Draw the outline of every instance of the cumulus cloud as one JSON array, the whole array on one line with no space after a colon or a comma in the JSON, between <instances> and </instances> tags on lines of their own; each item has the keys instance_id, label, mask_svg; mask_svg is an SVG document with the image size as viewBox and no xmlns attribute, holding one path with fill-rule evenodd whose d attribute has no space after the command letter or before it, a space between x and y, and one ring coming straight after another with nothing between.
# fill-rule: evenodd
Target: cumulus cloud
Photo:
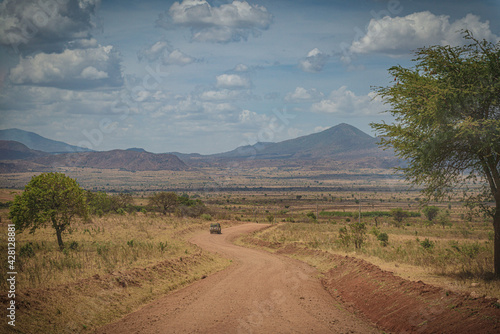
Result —
<instances>
[{"instance_id":1,"label":"cumulus cloud","mask_svg":"<svg viewBox=\"0 0 500 334\"><path fill-rule=\"evenodd\" d=\"M175 2L170 8L168 12L161 16L157 23L160 26L169 29L178 26L187 27L191 29L192 33L192 39L201 42L214 42L223 43L246 40L250 34L255 36L259 35L261 31L268 29L272 21L272 16L265 7L257 5L252 5L245 1L234 1L228 4L223 4L217 7L210 5L206 0L185 0L181 2Z\"/></svg>"},{"instance_id":2,"label":"cumulus cloud","mask_svg":"<svg viewBox=\"0 0 500 334\"><path fill-rule=\"evenodd\" d=\"M19 64L15 67L11 69L9 78L12 83L19 85L34 85L63 88L68 89L93 88L103 86L120 86L122 83L121 71L119 65L119 56L112 46L99 46L95 48L70 50L68 49L61 53L40 53L34 56L29 56L21 58Z\"/></svg>"},{"instance_id":3,"label":"cumulus cloud","mask_svg":"<svg viewBox=\"0 0 500 334\"><path fill-rule=\"evenodd\" d=\"M211 101L215 101L234 100L245 98L249 95L247 91L238 90L222 89L220 90L210 90L202 92L199 96L201 100Z\"/></svg>"},{"instance_id":4,"label":"cumulus cloud","mask_svg":"<svg viewBox=\"0 0 500 334\"><path fill-rule=\"evenodd\" d=\"M174 49L165 41L160 41L155 43L149 47L142 50L138 54L139 61L140 60L144 59L150 62L161 60L164 65L173 65L184 66L193 63L197 61L197 59L186 54L178 49Z\"/></svg>"},{"instance_id":5,"label":"cumulus cloud","mask_svg":"<svg viewBox=\"0 0 500 334\"><path fill-rule=\"evenodd\" d=\"M494 42L500 40L500 38L491 32L488 21L482 22L479 16L472 14L468 14L463 18L450 23L450 17L445 15L435 15L428 11L414 13L403 17L391 17L387 16L379 20L373 19L369 23L366 34L358 40L353 42L350 47L350 51L354 53L365 53L378 52L393 55L397 55L404 54L423 46L440 45L450 45L454 46L463 44L464 40L461 35L460 30L467 29L471 31L476 38L489 40Z\"/></svg>"},{"instance_id":6,"label":"cumulus cloud","mask_svg":"<svg viewBox=\"0 0 500 334\"><path fill-rule=\"evenodd\" d=\"M239 65L235 66L234 71L237 72L246 72L250 69L249 68L247 65L241 64L237 64Z\"/></svg>"},{"instance_id":7,"label":"cumulus cloud","mask_svg":"<svg viewBox=\"0 0 500 334\"><path fill-rule=\"evenodd\" d=\"M249 79L235 74L223 74L216 77L216 87L220 89L247 89L251 87L251 83Z\"/></svg>"},{"instance_id":8,"label":"cumulus cloud","mask_svg":"<svg viewBox=\"0 0 500 334\"><path fill-rule=\"evenodd\" d=\"M291 92L286 95L284 99L287 102L297 103L306 102L318 101L324 97L323 93L314 88L310 89L306 89L302 87L297 87L294 92Z\"/></svg>"},{"instance_id":9,"label":"cumulus cloud","mask_svg":"<svg viewBox=\"0 0 500 334\"><path fill-rule=\"evenodd\" d=\"M0 3L0 44L11 47L17 52L31 52L35 50L47 52L60 52L68 41L80 39L86 39L90 37L89 30L94 27L93 17L101 0L77 0L55 1L17 0L6 0Z\"/></svg>"},{"instance_id":10,"label":"cumulus cloud","mask_svg":"<svg viewBox=\"0 0 500 334\"><path fill-rule=\"evenodd\" d=\"M323 68L328 60L330 56L322 52L317 48L312 49L307 55L307 56L299 61L299 67L304 71L314 73L320 72Z\"/></svg>"},{"instance_id":11,"label":"cumulus cloud","mask_svg":"<svg viewBox=\"0 0 500 334\"><path fill-rule=\"evenodd\" d=\"M359 96L352 91L348 90L346 86L342 86L338 90L332 91L328 98L315 103L311 107L311 111L319 113L351 114L362 114L364 115L375 114L383 110L383 104L380 98L375 93L371 92L367 95Z\"/></svg>"}]
</instances>

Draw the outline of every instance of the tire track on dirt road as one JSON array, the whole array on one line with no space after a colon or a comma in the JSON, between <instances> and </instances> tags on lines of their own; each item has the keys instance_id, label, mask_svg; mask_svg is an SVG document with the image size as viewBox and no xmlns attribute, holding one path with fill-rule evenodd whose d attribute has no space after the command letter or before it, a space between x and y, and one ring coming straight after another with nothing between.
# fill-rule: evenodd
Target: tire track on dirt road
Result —
<instances>
[{"instance_id":1,"label":"tire track on dirt road","mask_svg":"<svg viewBox=\"0 0 500 334\"><path fill-rule=\"evenodd\" d=\"M163 297L128 315L116 322L100 328L96 333L334 333L377 333L381 332L365 321L348 312L326 292L317 276L319 272L302 262L260 250L233 245L232 240L245 233L249 233L264 228L263 224L245 224L225 229L221 235L211 234L207 231L194 236L191 241L205 250L218 253L231 259L233 263L229 268L212 275L185 288Z\"/></svg>"}]
</instances>

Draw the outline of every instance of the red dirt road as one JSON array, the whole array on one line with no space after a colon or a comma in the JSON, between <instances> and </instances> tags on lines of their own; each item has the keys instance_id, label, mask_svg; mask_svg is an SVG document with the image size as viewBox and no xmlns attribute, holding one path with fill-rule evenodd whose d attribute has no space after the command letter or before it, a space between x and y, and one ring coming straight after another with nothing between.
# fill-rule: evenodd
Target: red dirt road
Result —
<instances>
[{"instance_id":1,"label":"red dirt road","mask_svg":"<svg viewBox=\"0 0 500 334\"><path fill-rule=\"evenodd\" d=\"M211 234L207 232L196 235L191 241L206 250L219 253L231 259L233 263L228 269L210 276L192 285L161 298L116 322L99 329L96 333L264 333L380 333L377 329L342 308L323 287L314 268L295 260L263 251L237 246L231 243L237 236L263 228L261 224L246 224L225 229L221 235Z\"/></svg>"}]
</instances>

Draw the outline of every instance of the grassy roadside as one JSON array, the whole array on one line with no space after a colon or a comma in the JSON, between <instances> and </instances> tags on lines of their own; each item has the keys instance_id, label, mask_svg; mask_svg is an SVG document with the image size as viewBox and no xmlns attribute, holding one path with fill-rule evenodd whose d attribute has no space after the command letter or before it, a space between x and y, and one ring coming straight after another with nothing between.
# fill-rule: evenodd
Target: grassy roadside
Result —
<instances>
[{"instance_id":1,"label":"grassy roadside","mask_svg":"<svg viewBox=\"0 0 500 334\"><path fill-rule=\"evenodd\" d=\"M280 223L262 231L240 238L237 243L247 246L263 248L271 252L279 252L305 262L315 267L321 272L326 272L337 265L326 254L346 255L363 259L406 279L423 282L455 291L471 292L479 296L483 295L500 298L500 281L493 279L488 271L492 266L492 241L488 240L486 232L478 228L465 237L457 238L456 231L459 226L453 229L431 228L414 224L411 228L381 227L368 227L366 239L362 247L358 250L352 245L344 246L339 239L339 229L348 224ZM387 246L382 246L373 230L386 232L390 238ZM320 251L315 253L299 251L302 249ZM427 246L426 238L432 246Z\"/></svg>"},{"instance_id":2,"label":"grassy roadside","mask_svg":"<svg viewBox=\"0 0 500 334\"><path fill-rule=\"evenodd\" d=\"M132 215L109 215L86 222L81 221L74 224L64 240L67 248L59 252L52 228L39 229L34 235L24 231L16 236L16 268L18 272L16 286L16 324L15 329L2 322L3 332L36 333L89 332L98 327L117 319L168 292L182 287L228 266L230 261L217 255L206 252L186 241L192 233L208 229L210 222L202 219L170 217L151 214L145 215L139 213ZM0 254L7 255L7 226L5 218L1 225ZM1 277L1 291L7 291L6 277ZM8 303L6 296L2 296L2 305ZM9 271L2 267L2 275Z\"/></svg>"}]
</instances>

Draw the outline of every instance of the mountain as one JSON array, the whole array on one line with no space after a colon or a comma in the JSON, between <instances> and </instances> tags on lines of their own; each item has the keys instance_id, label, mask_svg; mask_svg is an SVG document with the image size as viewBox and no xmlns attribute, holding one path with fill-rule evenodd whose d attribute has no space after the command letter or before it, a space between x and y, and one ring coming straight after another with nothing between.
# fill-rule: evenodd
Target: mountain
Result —
<instances>
[{"instance_id":1,"label":"mountain","mask_svg":"<svg viewBox=\"0 0 500 334\"><path fill-rule=\"evenodd\" d=\"M174 155L170 154L157 154L132 150L111 150L113 151L93 152L69 153L54 155L34 159L33 162L44 166L57 167L82 167L102 169L120 169L130 171L151 171L170 170L177 171L189 168L184 162Z\"/></svg>"},{"instance_id":2,"label":"mountain","mask_svg":"<svg viewBox=\"0 0 500 334\"><path fill-rule=\"evenodd\" d=\"M132 148L126 149L126 151L130 151L141 152L148 152L142 148L134 148L136 147Z\"/></svg>"},{"instance_id":3,"label":"mountain","mask_svg":"<svg viewBox=\"0 0 500 334\"><path fill-rule=\"evenodd\" d=\"M343 123L320 132L276 143L258 143L254 145L240 147L232 151L220 154L214 155L214 157L231 158L247 158L252 157L258 159L310 159L339 158L360 157L372 153L379 150L377 143L378 139L372 137L353 126Z\"/></svg>"},{"instance_id":4,"label":"mountain","mask_svg":"<svg viewBox=\"0 0 500 334\"><path fill-rule=\"evenodd\" d=\"M21 143L25 145L32 150L36 150L51 153L85 152L92 151L88 149L76 146L70 145L66 143L59 141L55 141L41 136L35 133L22 130L18 129L8 129L4 130L0 130L0 140L4 140L15 141Z\"/></svg>"},{"instance_id":5,"label":"mountain","mask_svg":"<svg viewBox=\"0 0 500 334\"><path fill-rule=\"evenodd\" d=\"M11 160L26 159L44 156L49 154L44 152L29 149L26 145L15 141L0 140L0 160Z\"/></svg>"},{"instance_id":6,"label":"mountain","mask_svg":"<svg viewBox=\"0 0 500 334\"><path fill-rule=\"evenodd\" d=\"M188 155L178 156L188 164L196 166L225 165L235 161L240 165L261 167L266 166L315 166L324 165L342 167L391 167L399 163L392 152L383 150L377 145L378 139L367 134L353 126L343 123L320 132L276 143L264 142L239 147L234 150L223 153L196 157Z\"/></svg>"}]
</instances>

